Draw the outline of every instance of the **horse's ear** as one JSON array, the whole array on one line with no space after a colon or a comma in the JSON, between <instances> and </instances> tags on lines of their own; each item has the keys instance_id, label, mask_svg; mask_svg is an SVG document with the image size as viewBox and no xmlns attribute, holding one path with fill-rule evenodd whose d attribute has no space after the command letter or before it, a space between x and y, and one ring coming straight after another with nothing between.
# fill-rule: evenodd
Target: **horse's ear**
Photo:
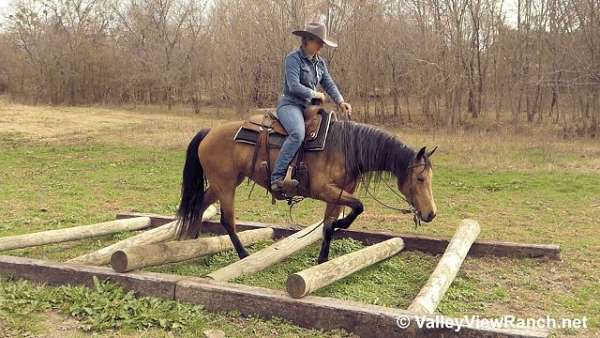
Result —
<instances>
[{"instance_id":1,"label":"horse's ear","mask_svg":"<svg viewBox=\"0 0 600 338\"><path fill-rule=\"evenodd\" d=\"M438 148L438 146L435 146L434 149L427 153L427 157L431 157L435 152Z\"/></svg>"},{"instance_id":2,"label":"horse's ear","mask_svg":"<svg viewBox=\"0 0 600 338\"><path fill-rule=\"evenodd\" d=\"M426 147L422 147L424 148L421 148L417 154L416 159L417 160L418 160L422 159L425 154L426 150Z\"/></svg>"}]
</instances>

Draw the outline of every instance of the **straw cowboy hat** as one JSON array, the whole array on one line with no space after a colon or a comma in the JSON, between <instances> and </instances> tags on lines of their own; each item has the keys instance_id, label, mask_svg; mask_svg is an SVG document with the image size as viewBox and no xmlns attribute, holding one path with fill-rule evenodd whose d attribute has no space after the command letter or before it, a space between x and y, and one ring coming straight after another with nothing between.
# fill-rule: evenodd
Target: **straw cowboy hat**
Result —
<instances>
[{"instance_id":1,"label":"straw cowboy hat","mask_svg":"<svg viewBox=\"0 0 600 338\"><path fill-rule=\"evenodd\" d=\"M319 39L326 45L334 48L338 46L336 42L332 40L327 38L327 27L321 23L312 22L307 24L303 30L296 30L291 33L293 34L302 37L306 36L311 37L315 37Z\"/></svg>"}]
</instances>

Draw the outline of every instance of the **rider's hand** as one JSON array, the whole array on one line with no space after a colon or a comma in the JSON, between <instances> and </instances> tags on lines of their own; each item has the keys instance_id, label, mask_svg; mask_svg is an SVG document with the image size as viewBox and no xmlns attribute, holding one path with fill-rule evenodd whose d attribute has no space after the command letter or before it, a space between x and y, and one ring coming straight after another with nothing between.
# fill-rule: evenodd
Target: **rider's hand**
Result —
<instances>
[{"instance_id":1,"label":"rider's hand","mask_svg":"<svg viewBox=\"0 0 600 338\"><path fill-rule=\"evenodd\" d=\"M314 98L322 101L323 102L325 102L325 98L326 98L324 93L320 92L316 92L315 96L314 97Z\"/></svg>"},{"instance_id":2,"label":"rider's hand","mask_svg":"<svg viewBox=\"0 0 600 338\"><path fill-rule=\"evenodd\" d=\"M347 114L347 116L351 119L352 108L350 104L346 102L341 102L339 105L342 111Z\"/></svg>"}]
</instances>

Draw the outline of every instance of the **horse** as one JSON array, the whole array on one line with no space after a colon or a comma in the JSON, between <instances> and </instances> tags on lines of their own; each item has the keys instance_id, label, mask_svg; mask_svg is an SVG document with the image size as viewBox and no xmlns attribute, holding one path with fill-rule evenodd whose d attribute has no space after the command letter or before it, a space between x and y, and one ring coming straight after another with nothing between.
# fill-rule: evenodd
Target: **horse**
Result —
<instances>
[{"instance_id":1,"label":"horse","mask_svg":"<svg viewBox=\"0 0 600 338\"><path fill-rule=\"evenodd\" d=\"M370 125L346 120L331 121L325 148L318 152L305 152L304 159L309 175L309 190L302 196L323 201L326 205L323 223L323 239L318 259L319 264L328 260L330 244L336 229L347 229L364 210L363 202L352 195L362 181L367 187L370 182L395 176L398 190L411 207L416 221L429 223L435 218L437 210L432 191L433 170L430 158L437 147L429 152L423 146L418 152L412 149L391 133ZM247 257L248 253L236 234L234 203L236 187L247 177L267 190L269 186L268 172L258 165L267 159L277 159L278 149L271 148L268 157L265 150L255 155L254 146L234 141L234 136L244 122L237 121L227 123L211 129L200 130L189 143L184 166L181 190L181 199L177 213L178 224L177 239L196 237L192 228L201 218L204 211L218 200L221 208L220 222L227 232L240 259ZM344 206L352 210L344 218L338 218ZM259 156L258 160L253 161L253 156Z\"/></svg>"}]
</instances>

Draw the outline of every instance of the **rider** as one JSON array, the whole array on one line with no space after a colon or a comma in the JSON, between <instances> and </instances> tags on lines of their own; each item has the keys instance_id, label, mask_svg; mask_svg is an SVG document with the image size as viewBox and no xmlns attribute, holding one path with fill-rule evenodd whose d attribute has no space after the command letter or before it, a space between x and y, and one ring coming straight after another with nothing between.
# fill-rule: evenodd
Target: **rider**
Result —
<instances>
[{"instance_id":1,"label":"rider","mask_svg":"<svg viewBox=\"0 0 600 338\"><path fill-rule=\"evenodd\" d=\"M287 55L284 64L284 80L283 93L278 102L276 114L279 120L286 130L288 135L281 148L271 176L271 190L277 192L282 190L282 184L288 166L303 142L305 135L305 127L303 113L306 106L314 99L325 101L325 95L321 92L316 91L319 84L340 108L343 112L350 114L352 110L351 105L345 101L329 73L324 60L319 53L324 44L333 48L337 47L337 43L327 38L327 30L325 25L321 23L310 23L302 30L298 30L291 33L302 38L301 46ZM292 184L297 185L298 181L293 179Z\"/></svg>"}]
</instances>

